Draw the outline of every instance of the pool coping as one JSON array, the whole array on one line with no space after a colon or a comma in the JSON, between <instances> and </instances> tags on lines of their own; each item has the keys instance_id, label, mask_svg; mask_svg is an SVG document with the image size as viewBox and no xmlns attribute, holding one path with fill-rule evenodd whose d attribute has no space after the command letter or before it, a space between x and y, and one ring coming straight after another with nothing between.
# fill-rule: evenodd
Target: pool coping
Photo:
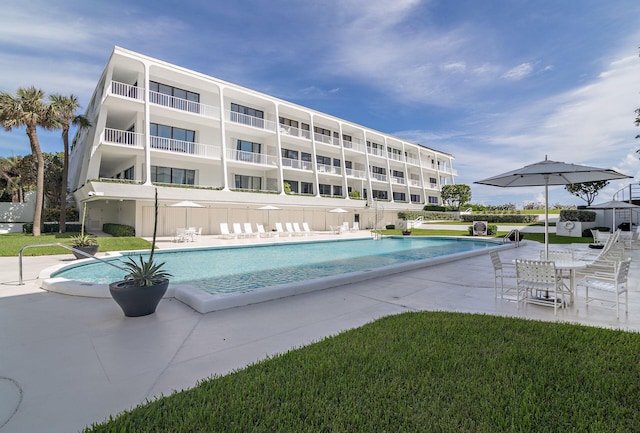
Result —
<instances>
[{"instance_id":1,"label":"pool coping","mask_svg":"<svg viewBox=\"0 0 640 433\"><path fill-rule=\"evenodd\" d=\"M391 275L459 260L496 251L516 248L516 243L500 243L496 241L497 247L489 249L474 250L425 259L406 262L375 268L356 271L297 282L264 287L232 293L212 294L187 284L170 283L164 298L175 298L201 314L254 304L364 281L384 276ZM69 264L61 264L47 268L40 272L41 288L50 292L74 296L101 298L111 298L108 284L86 283L59 277L49 277L54 273L61 269L69 266ZM110 252L107 256L111 258L125 255L118 252ZM191 247L180 250L212 249L212 247ZM82 259L73 263L78 265L93 259ZM224 248L246 247L249 245L225 246ZM138 251L126 251L127 256Z\"/></svg>"}]
</instances>

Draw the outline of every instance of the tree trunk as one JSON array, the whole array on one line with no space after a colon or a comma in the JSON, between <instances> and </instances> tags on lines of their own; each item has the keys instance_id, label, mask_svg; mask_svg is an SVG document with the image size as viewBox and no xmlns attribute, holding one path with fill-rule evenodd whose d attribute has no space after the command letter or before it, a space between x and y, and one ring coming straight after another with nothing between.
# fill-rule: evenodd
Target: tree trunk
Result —
<instances>
[{"instance_id":1,"label":"tree trunk","mask_svg":"<svg viewBox=\"0 0 640 433\"><path fill-rule=\"evenodd\" d=\"M35 125L28 125L26 128L26 132L29 138L32 152L36 158L37 171L36 186L36 197L33 227L33 236L40 236L42 229L42 215L44 200L44 160L38 139Z\"/></svg>"},{"instance_id":2,"label":"tree trunk","mask_svg":"<svg viewBox=\"0 0 640 433\"><path fill-rule=\"evenodd\" d=\"M64 148L64 152L63 169L61 187L60 207L59 226L59 233L66 233L66 209L67 187L68 168L69 150L69 125L64 125L62 132L62 136Z\"/></svg>"}]
</instances>

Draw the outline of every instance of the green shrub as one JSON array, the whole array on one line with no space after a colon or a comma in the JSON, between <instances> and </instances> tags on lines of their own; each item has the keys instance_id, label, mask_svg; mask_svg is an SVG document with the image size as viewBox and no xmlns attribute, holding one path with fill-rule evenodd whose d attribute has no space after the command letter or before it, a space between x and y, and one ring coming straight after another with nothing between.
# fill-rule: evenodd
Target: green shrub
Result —
<instances>
[{"instance_id":1,"label":"green shrub","mask_svg":"<svg viewBox=\"0 0 640 433\"><path fill-rule=\"evenodd\" d=\"M424 211L429 211L442 212L446 211L446 208L444 206L436 205L425 205L423 208Z\"/></svg>"},{"instance_id":2,"label":"green shrub","mask_svg":"<svg viewBox=\"0 0 640 433\"><path fill-rule=\"evenodd\" d=\"M397 214L399 219L404 220L414 220L421 216L425 220L453 220L457 219L457 214L453 212L427 211L401 211Z\"/></svg>"},{"instance_id":3,"label":"green shrub","mask_svg":"<svg viewBox=\"0 0 640 433\"><path fill-rule=\"evenodd\" d=\"M56 207L57 208L47 208L43 209L42 219L46 222L58 222L60 218L60 208ZM66 208L66 221L79 221L79 214L77 209L73 207L69 207L71 208Z\"/></svg>"},{"instance_id":4,"label":"green shrub","mask_svg":"<svg viewBox=\"0 0 640 433\"><path fill-rule=\"evenodd\" d=\"M460 217L464 222L483 221L491 222L496 223L532 223L538 221L538 215L518 214L472 214L470 215L461 215Z\"/></svg>"},{"instance_id":5,"label":"green shrub","mask_svg":"<svg viewBox=\"0 0 640 433\"><path fill-rule=\"evenodd\" d=\"M393 224L388 224L390 225L387 225L384 227L388 230L393 230L395 229L395 225Z\"/></svg>"},{"instance_id":6,"label":"green shrub","mask_svg":"<svg viewBox=\"0 0 640 433\"><path fill-rule=\"evenodd\" d=\"M359 191L354 190L350 192L349 193L349 197L352 198L359 199L361 196Z\"/></svg>"},{"instance_id":7,"label":"green shrub","mask_svg":"<svg viewBox=\"0 0 640 433\"><path fill-rule=\"evenodd\" d=\"M59 222L47 222L43 224L43 229L40 233L59 233ZM81 232L81 223L73 222L65 224L66 232ZM24 233L29 234L33 234L33 223L24 223L22 229Z\"/></svg>"},{"instance_id":8,"label":"green shrub","mask_svg":"<svg viewBox=\"0 0 640 433\"><path fill-rule=\"evenodd\" d=\"M560 210L560 222L567 221L591 222L595 222L596 218L596 214L594 211L582 210Z\"/></svg>"},{"instance_id":9,"label":"green shrub","mask_svg":"<svg viewBox=\"0 0 640 433\"><path fill-rule=\"evenodd\" d=\"M592 230L594 230L604 232L610 232L610 228L608 227L593 227L595 228L585 229L584 229L582 233L582 237L592 237L591 229Z\"/></svg>"},{"instance_id":10,"label":"green shrub","mask_svg":"<svg viewBox=\"0 0 640 433\"><path fill-rule=\"evenodd\" d=\"M133 227L126 225L109 223L105 223L103 226L103 232L111 235L115 237L135 237L135 230Z\"/></svg>"}]
</instances>

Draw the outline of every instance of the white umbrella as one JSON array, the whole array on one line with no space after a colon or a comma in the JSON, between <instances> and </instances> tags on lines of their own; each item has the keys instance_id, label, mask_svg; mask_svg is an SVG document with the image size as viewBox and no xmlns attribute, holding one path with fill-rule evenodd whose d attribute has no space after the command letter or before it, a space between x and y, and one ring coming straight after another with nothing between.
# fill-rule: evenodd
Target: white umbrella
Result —
<instances>
[{"instance_id":1,"label":"white umbrella","mask_svg":"<svg viewBox=\"0 0 640 433\"><path fill-rule=\"evenodd\" d=\"M504 187L518 187L545 186L545 258L548 257L548 185L561 185L628 178L632 178L613 170L546 160L546 156L544 161L528 165L516 170L478 181L473 183Z\"/></svg>"},{"instance_id":2,"label":"white umbrella","mask_svg":"<svg viewBox=\"0 0 640 433\"><path fill-rule=\"evenodd\" d=\"M205 207L197 203L195 203L191 201L183 201L169 205L171 207L181 207L185 208L185 228L189 227L188 226L188 209L191 208L200 208Z\"/></svg>"},{"instance_id":3,"label":"white umbrella","mask_svg":"<svg viewBox=\"0 0 640 433\"><path fill-rule=\"evenodd\" d=\"M613 213L612 218L612 231L616 231L616 222L615 218L617 209L629 209L640 208L640 206L631 203L614 200L598 204L587 206L588 209L612 209ZM630 226L631 228L632 218L630 222Z\"/></svg>"},{"instance_id":4,"label":"white umbrella","mask_svg":"<svg viewBox=\"0 0 640 433\"><path fill-rule=\"evenodd\" d=\"M267 210L268 212L268 218L267 225L270 226L270 211L273 210L280 210L280 208L272 205L266 205L259 208L257 209L262 210Z\"/></svg>"},{"instance_id":5,"label":"white umbrella","mask_svg":"<svg viewBox=\"0 0 640 433\"><path fill-rule=\"evenodd\" d=\"M330 213L346 213L350 212L342 208L337 208L329 210Z\"/></svg>"}]
</instances>

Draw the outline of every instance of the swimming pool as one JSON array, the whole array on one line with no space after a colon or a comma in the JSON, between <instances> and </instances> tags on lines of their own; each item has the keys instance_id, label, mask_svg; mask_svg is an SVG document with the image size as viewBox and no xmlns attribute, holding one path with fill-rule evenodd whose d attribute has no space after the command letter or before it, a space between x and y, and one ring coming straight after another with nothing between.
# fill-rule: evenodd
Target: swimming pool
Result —
<instances>
[{"instance_id":1,"label":"swimming pool","mask_svg":"<svg viewBox=\"0 0 640 433\"><path fill-rule=\"evenodd\" d=\"M358 239L331 241L311 241L235 246L216 247L175 251L157 251L157 261L166 262L165 269L173 275L170 286L175 288L174 296L201 312L205 312L242 305L367 279L424 266L438 262L436 258L451 260L484 252L488 249L500 246L496 241L445 237L389 237L378 240L368 239ZM78 265L68 266L51 274L53 280L74 281L85 287L103 286L123 278L124 273L116 268L97 262L89 262ZM126 253L125 256L138 254Z\"/></svg>"}]
</instances>

